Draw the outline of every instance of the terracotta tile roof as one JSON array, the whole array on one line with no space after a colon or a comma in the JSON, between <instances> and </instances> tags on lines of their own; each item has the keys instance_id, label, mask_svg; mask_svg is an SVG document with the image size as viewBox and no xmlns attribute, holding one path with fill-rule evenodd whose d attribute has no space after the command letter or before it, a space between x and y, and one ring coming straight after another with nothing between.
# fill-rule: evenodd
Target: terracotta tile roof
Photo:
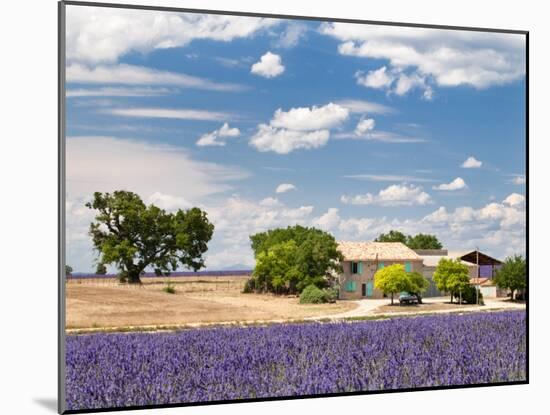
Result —
<instances>
[{"instance_id":1,"label":"terracotta tile roof","mask_svg":"<svg viewBox=\"0 0 550 415\"><path fill-rule=\"evenodd\" d=\"M360 242L338 241L338 248L342 253L346 261L347 260L351 260L364 261L371 260L373 261L377 259L380 261L387 260L396 260L400 261L404 260L419 261L423 258L417 254L412 250L400 242Z\"/></svg>"}]
</instances>

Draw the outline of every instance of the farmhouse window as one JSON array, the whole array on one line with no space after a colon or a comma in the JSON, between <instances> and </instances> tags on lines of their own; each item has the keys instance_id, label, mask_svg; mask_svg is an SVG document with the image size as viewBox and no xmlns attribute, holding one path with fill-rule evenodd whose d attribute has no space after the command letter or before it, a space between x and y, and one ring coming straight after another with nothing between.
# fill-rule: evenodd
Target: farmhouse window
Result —
<instances>
[{"instance_id":1,"label":"farmhouse window","mask_svg":"<svg viewBox=\"0 0 550 415\"><path fill-rule=\"evenodd\" d=\"M351 273L354 274L362 274L362 263L360 262L351 262Z\"/></svg>"},{"instance_id":2,"label":"farmhouse window","mask_svg":"<svg viewBox=\"0 0 550 415\"><path fill-rule=\"evenodd\" d=\"M356 282L354 281L347 281L345 287L346 291L349 292L355 292L356 290Z\"/></svg>"},{"instance_id":3,"label":"farmhouse window","mask_svg":"<svg viewBox=\"0 0 550 415\"><path fill-rule=\"evenodd\" d=\"M405 262L405 270L406 272L410 272L412 271L412 267L410 262Z\"/></svg>"}]
</instances>

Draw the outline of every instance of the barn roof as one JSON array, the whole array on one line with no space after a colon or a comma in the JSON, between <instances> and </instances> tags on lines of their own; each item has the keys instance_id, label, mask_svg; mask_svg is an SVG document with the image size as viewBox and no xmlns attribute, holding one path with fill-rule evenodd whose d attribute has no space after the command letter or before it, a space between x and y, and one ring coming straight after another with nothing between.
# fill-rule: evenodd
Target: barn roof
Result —
<instances>
[{"instance_id":1,"label":"barn roof","mask_svg":"<svg viewBox=\"0 0 550 415\"><path fill-rule=\"evenodd\" d=\"M340 241L338 243L338 248L346 260L351 261L372 261L377 260L381 261L388 260L386 261L394 260L401 261L405 260L416 261L422 260L422 257L417 254L412 250L400 242L362 242Z\"/></svg>"},{"instance_id":2,"label":"barn roof","mask_svg":"<svg viewBox=\"0 0 550 415\"><path fill-rule=\"evenodd\" d=\"M432 253L426 254L419 253L422 258L425 266L437 266L441 258L454 259L460 258L462 263L470 267L476 266L476 261L478 261L479 265L498 265L502 262L493 258L488 255L478 251L453 251L441 250L442 255L437 255L438 252L434 250L435 256Z\"/></svg>"}]
</instances>

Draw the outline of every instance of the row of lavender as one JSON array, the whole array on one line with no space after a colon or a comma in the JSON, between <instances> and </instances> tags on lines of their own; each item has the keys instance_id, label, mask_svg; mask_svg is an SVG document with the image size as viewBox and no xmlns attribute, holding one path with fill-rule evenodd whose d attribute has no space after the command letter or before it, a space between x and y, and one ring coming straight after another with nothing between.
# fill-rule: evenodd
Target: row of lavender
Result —
<instances>
[{"instance_id":1,"label":"row of lavender","mask_svg":"<svg viewBox=\"0 0 550 415\"><path fill-rule=\"evenodd\" d=\"M69 336L67 340L67 356L66 394L68 409L96 408L269 397L275 397L452 385L478 384L524 380L526 376L526 324L524 311L464 315L419 317L366 322L287 325L247 328L219 328L181 331L174 333L105 334Z\"/></svg>"},{"instance_id":2,"label":"row of lavender","mask_svg":"<svg viewBox=\"0 0 550 415\"><path fill-rule=\"evenodd\" d=\"M169 276L170 278L177 277L211 277L234 276L250 276L253 272L250 270L222 270L220 271L184 271L172 272ZM117 277L117 274L106 274L84 273L73 273L67 275L66 278L75 280L82 279L112 279ZM147 278L168 278L163 275L159 276L152 272L147 272L141 275Z\"/></svg>"}]
</instances>

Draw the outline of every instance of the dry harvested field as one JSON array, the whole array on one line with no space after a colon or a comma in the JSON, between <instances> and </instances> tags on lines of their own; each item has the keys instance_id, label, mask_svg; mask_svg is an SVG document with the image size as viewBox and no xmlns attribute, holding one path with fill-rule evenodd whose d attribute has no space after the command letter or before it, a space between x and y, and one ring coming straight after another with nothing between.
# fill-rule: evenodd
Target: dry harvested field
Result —
<instances>
[{"instance_id":1,"label":"dry harvested field","mask_svg":"<svg viewBox=\"0 0 550 415\"><path fill-rule=\"evenodd\" d=\"M296 319L342 313L354 309L358 305L353 302L338 302L334 304L308 305L300 305L297 297L278 297L271 295L241 293L246 277L185 277L170 279L176 290L176 294L170 294L163 291L167 280L155 278L145 279L140 287L119 284L113 281L71 281L66 284L66 329L85 328L170 325L181 325L197 323L248 322L263 320Z\"/></svg>"}]
</instances>

